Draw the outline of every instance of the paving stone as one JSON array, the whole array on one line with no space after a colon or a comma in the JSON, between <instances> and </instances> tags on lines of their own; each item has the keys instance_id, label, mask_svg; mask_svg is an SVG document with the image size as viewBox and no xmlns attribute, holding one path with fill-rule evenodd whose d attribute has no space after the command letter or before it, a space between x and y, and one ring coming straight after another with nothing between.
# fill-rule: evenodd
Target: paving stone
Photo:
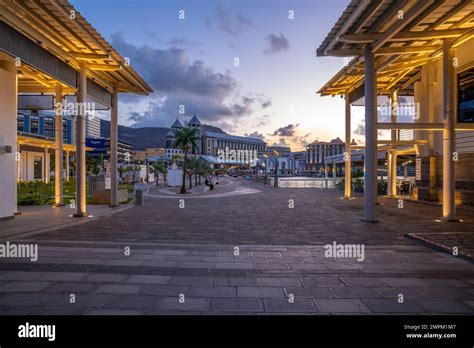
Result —
<instances>
[{"instance_id":1,"label":"paving stone","mask_svg":"<svg viewBox=\"0 0 474 348\"><path fill-rule=\"evenodd\" d=\"M285 263L256 263L255 262L254 267L256 270L268 270L270 269L275 270L279 270L290 269L290 268L289 264Z\"/></svg>"},{"instance_id":2,"label":"paving stone","mask_svg":"<svg viewBox=\"0 0 474 348\"><path fill-rule=\"evenodd\" d=\"M79 281L83 279L87 276L87 273L81 272L44 272L40 275L39 280L46 281Z\"/></svg>"},{"instance_id":3,"label":"paving stone","mask_svg":"<svg viewBox=\"0 0 474 348\"><path fill-rule=\"evenodd\" d=\"M103 284L98 287L94 292L96 293L115 294L136 294L140 291L140 287L136 285L116 284Z\"/></svg>"},{"instance_id":4,"label":"paving stone","mask_svg":"<svg viewBox=\"0 0 474 348\"><path fill-rule=\"evenodd\" d=\"M386 287L382 288L375 288L375 291L381 295L381 297L385 298L398 299L399 294L403 295L404 299L420 299L427 298L427 296L421 292L413 288L401 288Z\"/></svg>"},{"instance_id":5,"label":"paving stone","mask_svg":"<svg viewBox=\"0 0 474 348\"><path fill-rule=\"evenodd\" d=\"M311 288L301 287L297 287L299 288L284 288L285 293L287 297L291 294L292 294L297 298L333 298L334 296L325 288L319 288L315 287Z\"/></svg>"},{"instance_id":6,"label":"paving stone","mask_svg":"<svg viewBox=\"0 0 474 348\"><path fill-rule=\"evenodd\" d=\"M54 293L86 293L88 292L96 286L97 285L93 283L73 282L61 282L53 285L44 290L47 292Z\"/></svg>"},{"instance_id":7,"label":"paving stone","mask_svg":"<svg viewBox=\"0 0 474 348\"><path fill-rule=\"evenodd\" d=\"M41 272L34 272L12 271L1 271L0 274L0 280L6 280L4 281L15 280L26 280L28 281L39 280L39 279L43 273Z\"/></svg>"},{"instance_id":8,"label":"paving stone","mask_svg":"<svg viewBox=\"0 0 474 348\"><path fill-rule=\"evenodd\" d=\"M184 303L179 303L178 295L175 297L168 297L162 298L159 302L159 308L165 310L190 311L188 310L197 311L208 311L210 307L210 299L202 298L185 297Z\"/></svg>"},{"instance_id":9,"label":"paving stone","mask_svg":"<svg viewBox=\"0 0 474 348\"><path fill-rule=\"evenodd\" d=\"M405 278L399 277L397 278L382 278L389 286L400 287L431 287L431 285L422 279L416 278Z\"/></svg>"},{"instance_id":10,"label":"paving stone","mask_svg":"<svg viewBox=\"0 0 474 348\"><path fill-rule=\"evenodd\" d=\"M245 269L247 270L252 269L254 268L252 263L237 262L231 263L233 262L221 262L217 263L217 268L220 269Z\"/></svg>"},{"instance_id":11,"label":"paving stone","mask_svg":"<svg viewBox=\"0 0 474 348\"><path fill-rule=\"evenodd\" d=\"M322 312L343 313L358 313L362 314L369 313L370 309L359 299L316 299L314 301L318 307Z\"/></svg>"},{"instance_id":12,"label":"paving stone","mask_svg":"<svg viewBox=\"0 0 474 348\"><path fill-rule=\"evenodd\" d=\"M336 287L328 289L336 298L380 298L380 296L373 288L369 287Z\"/></svg>"},{"instance_id":13,"label":"paving stone","mask_svg":"<svg viewBox=\"0 0 474 348\"><path fill-rule=\"evenodd\" d=\"M447 300L446 301L438 300L423 300L419 302L423 309L428 312L433 313L453 314L454 313L469 313L473 314L474 310L467 307L455 301L451 301Z\"/></svg>"},{"instance_id":14,"label":"paving stone","mask_svg":"<svg viewBox=\"0 0 474 348\"><path fill-rule=\"evenodd\" d=\"M150 310L156 308L160 297L156 296L132 295L112 295L103 306L102 308L125 309L137 309Z\"/></svg>"},{"instance_id":15,"label":"paving stone","mask_svg":"<svg viewBox=\"0 0 474 348\"><path fill-rule=\"evenodd\" d=\"M28 315L50 316L72 315L82 315L86 314L87 310L88 309L73 309L53 308L37 308L39 309L34 309L29 312Z\"/></svg>"},{"instance_id":16,"label":"paving stone","mask_svg":"<svg viewBox=\"0 0 474 348\"><path fill-rule=\"evenodd\" d=\"M214 285L217 286L253 286L257 285L257 283L256 278L246 277L219 277L214 279Z\"/></svg>"},{"instance_id":17,"label":"paving stone","mask_svg":"<svg viewBox=\"0 0 474 348\"><path fill-rule=\"evenodd\" d=\"M383 280L379 278L359 277L351 277L349 276L345 277L346 276L339 278L348 286L385 286L387 285Z\"/></svg>"},{"instance_id":18,"label":"paving stone","mask_svg":"<svg viewBox=\"0 0 474 348\"><path fill-rule=\"evenodd\" d=\"M0 298L0 307L28 307L43 306L54 299L58 297L56 294L27 293L26 293L20 294L10 294L6 296Z\"/></svg>"},{"instance_id":19,"label":"paving stone","mask_svg":"<svg viewBox=\"0 0 474 348\"><path fill-rule=\"evenodd\" d=\"M270 277L260 277L262 278L257 278L257 281L258 285L265 286L301 286L301 284L298 279L299 278L292 278Z\"/></svg>"},{"instance_id":20,"label":"paving stone","mask_svg":"<svg viewBox=\"0 0 474 348\"><path fill-rule=\"evenodd\" d=\"M170 281L169 279L169 284L178 285L198 285L207 286L205 285L211 286L213 283L213 278L211 277L188 276L187 276L174 276Z\"/></svg>"},{"instance_id":21,"label":"paving stone","mask_svg":"<svg viewBox=\"0 0 474 348\"><path fill-rule=\"evenodd\" d=\"M213 298L211 304L211 311L221 311L225 312L229 311L234 312L264 312L263 301L259 299L243 298L225 298L227 299L219 298Z\"/></svg>"},{"instance_id":22,"label":"paving stone","mask_svg":"<svg viewBox=\"0 0 474 348\"><path fill-rule=\"evenodd\" d=\"M165 284L172 278L171 276L159 275L133 275L125 282L128 283L132 283L151 284Z\"/></svg>"},{"instance_id":23,"label":"paving stone","mask_svg":"<svg viewBox=\"0 0 474 348\"><path fill-rule=\"evenodd\" d=\"M143 285L140 294L147 295L170 296L177 296L182 293L183 294L189 294L191 286L179 285Z\"/></svg>"},{"instance_id":24,"label":"paving stone","mask_svg":"<svg viewBox=\"0 0 474 348\"><path fill-rule=\"evenodd\" d=\"M122 282L129 276L122 274L101 273L92 273L85 277L84 281L89 282L111 283L112 282Z\"/></svg>"},{"instance_id":25,"label":"paving stone","mask_svg":"<svg viewBox=\"0 0 474 348\"><path fill-rule=\"evenodd\" d=\"M37 281L33 282L23 281L11 281L13 282L8 282L0 286L0 292L37 292L42 290L51 285L51 283L49 282L43 282Z\"/></svg>"},{"instance_id":26,"label":"paving stone","mask_svg":"<svg viewBox=\"0 0 474 348\"><path fill-rule=\"evenodd\" d=\"M467 287L471 287L473 286L462 280L455 279L439 278L423 278L424 281L433 286L438 287L461 287L459 288Z\"/></svg>"},{"instance_id":27,"label":"paving stone","mask_svg":"<svg viewBox=\"0 0 474 348\"><path fill-rule=\"evenodd\" d=\"M0 305L0 315L13 316L23 316L29 313L32 310L29 308L11 308L1 307Z\"/></svg>"},{"instance_id":28,"label":"paving stone","mask_svg":"<svg viewBox=\"0 0 474 348\"><path fill-rule=\"evenodd\" d=\"M259 298L281 298L285 296L281 288L273 287L238 287L237 289L238 293L238 297Z\"/></svg>"},{"instance_id":29,"label":"paving stone","mask_svg":"<svg viewBox=\"0 0 474 348\"><path fill-rule=\"evenodd\" d=\"M418 302L409 302L405 301L404 303L400 303L395 299L367 299L363 301L369 308L372 312L379 313L422 313L423 309Z\"/></svg>"},{"instance_id":30,"label":"paving stone","mask_svg":"<svg viewBox=\"0 0 474 348\"><path fill-rule=\"evenodd\" d=\"M193 286L190 292L190 296L197 297L237 297L237 291L236 287L212 286L214 287L202 286Z\"/></svg>"},{"instance_id":31,"label":"paving stone","mask_svg":"<svg viewBox=\"0 0 474 348\"><path fill-rule=\"evenodd\" d=\"M286 299L264 299L263 302L264 302L265 310L269 312L290 312L294 313L299 312L309 312L313 313L318 312L318 310L312 301L308 299L295 299L293 303L291 303Z\"/></svg>"},{"instance_id":32,"label":"paving stone","mask_svg":"<svg viewBox=\"0 0 474 348\"><path fill-rule=\"evenodd\" d=\"M433 299L447 299L445 300L454 299L470 299L474 298L474 294L472 289L455 288L442 288L429 287L425 288L421 288L415 289L419 292L425 294L428 298Z\"/></svg>"},{"instance_id":33,"label":"paving stone","mask_svg":"<svg viewBox=\"0 0 474 348\"><path fill-rule=\"evenodd\" d=\"M301 278L301 283L302 281L303 286L312 287L325 287L344 286L344 284L338 276L322 275L314 275L314 276Z\"/></svg>"},{"instance_id":34,"label":"paving stone","mask_svg":"<svg viewBox=\"0 0 474 348\"><path fill-rule=\"evenodd\" d=\"M122 309L96 309L94 310L90 310L85 314L87 315L100 316L98 315L113 316L117 316L121 315L130 316L135 316L143 314L143 312L138 310Z\"/></svg>"},{"instance_id":35,"label":"paving stone","mask_svg":"<svg viewBox=\"0 0 474 348\"><path fill-rule=\"evenodd\" d=\"M71 303L70 300L71 299L70 294L66 294L62 295L49 306L50 307L73 308L98 308L102 306L110 297L110 295L98 294L81 294L77 293L75 296L75 303Z\"/></svg>"}]
</instances>

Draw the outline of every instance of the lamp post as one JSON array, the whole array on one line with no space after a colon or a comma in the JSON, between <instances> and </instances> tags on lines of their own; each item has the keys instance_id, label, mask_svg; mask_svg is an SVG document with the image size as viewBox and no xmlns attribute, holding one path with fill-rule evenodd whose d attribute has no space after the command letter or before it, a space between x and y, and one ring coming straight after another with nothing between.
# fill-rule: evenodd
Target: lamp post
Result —
<instances>
[{"instance_id":1,"label":"lamp post","mask_svg":"<svg viewBox=\"0 0 474 348\"><path fill-rule=\"evenodd\" d=\"M276 154L275 159L275 174L274 187L278 187L278 173L279 163L278 161L279 157L279 153L275 150L272 151Z\"/></svg>"}]
</instances>

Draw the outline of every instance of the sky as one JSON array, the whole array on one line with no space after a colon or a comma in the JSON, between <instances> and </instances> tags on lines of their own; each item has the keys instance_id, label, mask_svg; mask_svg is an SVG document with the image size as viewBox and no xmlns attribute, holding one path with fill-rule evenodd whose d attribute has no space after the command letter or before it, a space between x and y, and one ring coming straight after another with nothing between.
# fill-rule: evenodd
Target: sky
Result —
<instances>
[{"instance_id":1,"label":"sky","mask_svg":"<svg viewBox=\"0 0 474 348\"><path fill-rule=\"evenodd\" d=\"M217 126L232 134L264 138L270 144L290 145L293 151L303 150L308 143L316 140L325 141L344 136L344 102L342 98L322 97L315 92L345 65L342 58L316 57L316 50L348 4L348 0L72 0L73 5L123 57L129 58L132 66L150 84L154 91L149 97L120 94L119 111L119 123L133 127L160 126L169 127L177 117L183 122L196 114L202 123ZM353 107L354 138L362 138L356 131L363 118L361 107Z\"/></svg>"}]
</instances>

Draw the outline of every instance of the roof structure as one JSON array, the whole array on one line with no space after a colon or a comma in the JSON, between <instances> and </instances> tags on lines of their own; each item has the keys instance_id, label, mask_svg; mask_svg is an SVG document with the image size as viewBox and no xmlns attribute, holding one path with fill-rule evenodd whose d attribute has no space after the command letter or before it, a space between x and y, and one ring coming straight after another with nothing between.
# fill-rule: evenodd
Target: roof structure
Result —
<instances>
[{"instance_id":1,"label":"roof structure","mask_svg":"<svg viewBox=\"0 0 474 348\"><path fill-rule=\"evenodd\" d=\"M256 138L238 136L230 135L225 133L215 132L205 131L203 136L208 136L208 137L226 140L237 141L242 141L247 142L254 143L267 144L264 140Z\"/></svg>"},{"instance_id":2,"label":"roof structure","mask_svg":"<svg viewBox=\"0 0 474 348\"><path fill-rule=\"evenodd\" d=\"M196 116L195 114L191 119L188 124L190 126L201 126L201 122L199 120Z\"/></svg>"},{"instance_id":3,"label":"roof structure","mask_svg":"<svg viewBox=\"0 0 474 348\"><path fill-rule=\"evenodd\" d=\"M0 0L0 24L3 30L13 29L57 58L67 66L79 71L82 60L87 62L88 78L111 93L114 86L118 92L147 95L153 90L132 67L133 62L121 56L67 0L27 0L23 1L5 0ZM19 92L47 92L57 84L56 80L25 60L19 69ZM75 90L74 83L61 82L64 91Z\"/></svg>"},{"instance_id":4,"label":"roof structure","mask_svg":"<svg viewBox=\"0 0 474 348\"><path fill-rule=\"evenodd\" d=\"M413 85L421 76L420 67L428 61L442 58L442 39L447 38L452 39L454 48L474 36L474 1L470 0L352 0L332 29L317 50L317 56L329 56L352 57L354 58L318 91L321 95L341 95L349 93L351 102L361 98L364 90L364 48L369 42L375 57L375 66L377 74L377 90L382 94L388 94L392 90L397 90L399 94L413 95Z\"/></svg>"},{"instance_id":5,"label":"roof structure","mask_svg":"<svg viewBox=\"0 0 474 348\"><path fill-rule=\"evenodd\" d=\"M183 128L183 126L181 122L180 122L178 118L177 118L173 124L172 124L171 128L174 129Z\"/></svg>"}]
</instances>

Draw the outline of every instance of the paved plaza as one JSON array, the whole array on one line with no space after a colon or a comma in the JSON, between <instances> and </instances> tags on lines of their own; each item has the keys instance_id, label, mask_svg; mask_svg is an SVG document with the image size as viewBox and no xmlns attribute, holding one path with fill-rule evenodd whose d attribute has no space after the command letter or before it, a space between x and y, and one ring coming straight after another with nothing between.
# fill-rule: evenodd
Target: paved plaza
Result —
<instances>
[{"instance_id":1,"label":"paved plaza","mask_svg":"<svg viewBox=\"0 0 474 348\"><path fill-rule=\"evenodd\" d=\"M448 232L469 233L474 230L474 212L458 211L461 223L436 222L441 213L440 207L408 202L400 209L396 200L380 197L378 209L379 223L367 224L361 221L363 201L361 196L349 201L339 199L342 192L328 189L278 189L239 179L224 179L213 192L206 192L201 195L170 196L155 189L145 197L145 205L95 217L86 222L22 237L15 242L39 243L39 258L37 262L18 259L3 260L0 264L0 314L328 314L474 314L474 263L436 250L404 236L409 233L425 232L444 233ZM364 244L365 259L326 257L324 246L334 242L341 244ZM71 293L76 301L71 304Z\"/></svg>"}]
</instances>

